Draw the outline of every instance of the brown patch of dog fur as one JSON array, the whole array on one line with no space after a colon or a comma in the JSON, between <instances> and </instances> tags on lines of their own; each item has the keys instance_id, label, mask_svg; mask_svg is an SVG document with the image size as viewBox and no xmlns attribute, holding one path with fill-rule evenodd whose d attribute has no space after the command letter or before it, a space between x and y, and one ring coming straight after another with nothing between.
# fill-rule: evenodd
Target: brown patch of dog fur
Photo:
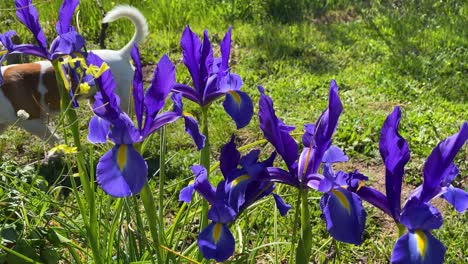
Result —
<instances>
[{"instance_id":1,"label":"brown patch of dog fur","mask_svg":"<svg viewBox=\"0 0 468 264\"><path fill-rule=\"evenodd\" d=\"M9 100L16 111L22 109L29 113L29 119L37 119L41 117L41 104L40 106L41 95L39 92L39 85L41 70L41 65L36 63L30 63L11 66L5 70L3 75L4 83L2 87L1 87L5 95ZM46 104L51 111L58 111L60 108L60 98L54 69L50 67L44 73L42 77L42 84L46 87L47 91L44 97Z\"/></svg>"},{"instance_id":2,"label":"brown patch of dog fur","mask_svg":"<svg viewBox=\"0 0 468 264\"><path fill-rule=\"evenodd\" d=\"M29 119L35 119L40 118L41 114L40 97L41 96L38 90L38 86L40 78L41 66L40 64L32 63L22 64L9 67L3 72L4 83L1 87L5 95L11 103L16 111L23 109L30 115Z\"/></svg>"},{"instance_id":3,"label":"brown patch of dog fur","mask_svg":"<svg viewBox=\"0 0 468 264\"><path fill-rule=\"evenodd\" d=\"M47 87L47 91L48 91L45 95L45 102L49 108L49 109L57 111L60 110L60 97L57 82L55 73L53 68L51 67L46 70L43 76L43 84Z\"/></svg>"}]
</instances>

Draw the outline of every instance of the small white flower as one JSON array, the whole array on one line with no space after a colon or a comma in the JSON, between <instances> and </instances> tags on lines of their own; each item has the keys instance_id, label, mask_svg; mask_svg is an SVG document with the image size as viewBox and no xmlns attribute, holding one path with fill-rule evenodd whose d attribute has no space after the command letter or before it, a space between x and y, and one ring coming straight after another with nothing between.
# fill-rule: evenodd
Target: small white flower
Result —
<instances>
[{"instance_id":1,"label":"small white flower","mask_svg":"<svg viewBox=\"0 0 468 264\"><path fill-rule=\"evenodd\" d=\"M19 111L18 109L17 116L20 120L25 120L29 119L30 116L29 113L22 109L20 109Z\"/></svg>"}]
</instances>

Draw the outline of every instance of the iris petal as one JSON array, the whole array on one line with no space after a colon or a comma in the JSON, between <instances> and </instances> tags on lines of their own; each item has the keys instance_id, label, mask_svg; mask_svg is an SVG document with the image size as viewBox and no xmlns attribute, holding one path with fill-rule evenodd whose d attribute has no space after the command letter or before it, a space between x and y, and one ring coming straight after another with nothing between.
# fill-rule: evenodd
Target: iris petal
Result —
<instances>
[{"instance_id":1,"label":"iris petal","mask_svg":"<svg viewBox=\"0 0 468 264\"><path fill-rule=\"evenodd\" d=\"M139 129L143 128L142 127L142 120L144 108L143 100L144 96L143 79L142 66L140 57L140 53L138 48L137 43L134 43L133 49L131 51L131 56L135 69L133 80L133 85L132 90L133 98L135 113Z\"/></svg>"},{"instance_id":2,"label":"iris petal","mask_svg":"<svg viewBox=\"0 0 468 264\"><path fill-rule=\"evenodd\" d=\"M272 144L283 159L291 172L292 168L298 157L298 148L297 144L290 134L291 131L291 127L286 125L276 116L272 99L266 95L265 95L263 87L259 86L258 88L261 94L259 102L259 109L258 114L260 126L266 139Z\"/></svg>"},{"instance_id":3,"label":"iris petal","mask_svg":"<svg viewBox=\"0 0 468 264\"><path fill-rule=\"evenodd\" d=\"M349 160L349 159L347 156L339 147L332 145L324 154L323 159L322 157L322 162L327 163L345 162Z\"/></svg>"},{"instance_id":4,"label":"iris petal","mask_svg":"<svg viewBox=\"0 0 468 264\"><path fill-rule=\"evenodd\" d=\"M302 142L305 147L312 147L313 142L313 138L315 131L315 124L307 124L305 125L304 126L304 133L302 137Z\"/></svg>"},{"instance_id":5,"label":"iris petal","mask_svg":"<svg viewBox=\"0 0 468 264\"><path fill-rule=\"evenodd\" d=\"M338 120L340 116L343 109L341 101L338 94L338 87L334 79L330 82L329 98L329 102L328 107L322 114L318 120L315 126L315 130L313 148L310 162L305 173L306 175L316 173L322 161L324 155L327 150L331 145L332 140L332 136L336 129L338 124Z\"/></svg>"},{"instance_id":6,"label":"iris petal","mask_svg":"<svg viewBox=\"0 0 468 264\"><path fill-rule=\"evenodd\" d=\"M285 216L290 209L291 209L291 205L287 204L279 195L273 193L274 198L275 202L276 205L279 211L282 216Z\"/></svg>"},{"instance_id":7,"label":"iris petal","mask_svg":"<svg viewBox=\"0 0 468 264\"><path fill-rule=\"evenodd\" d=\"M354 244L362 244L362 236L365 227L366 213L362 205L360 198L355 194L344 189L341 188L332 190L331 192L325 193L321 200L320 204L327 227L327 229L333 238L343 242Z\"/></svg>"},{"instance_id":8,"label":"iris petal","mask_svg":"<svg viewBox=\"0 0 468 264\"><path fill-rule=\"evenodd\" d=\"M155 70L151 85L148 89L145 95L144 101L146 108L148 112L148 118L154 118L164 105L166 99L171 89L175 83L175 68L167 55L163 55L158 64Z\"/></svg>"},{"instance_id":9,"label":"iris petal","mask_svg":"<svg viewBox=\"0 0 468 264\"><path fill-rule=\"evenodd\" d=\"M414 230L418 229L427 230L437 229L441 227L443 223L443 218L439 211L433 206L429 204L425 203L421 203L418 198L413 198L406 203L401 213L400 222L404 225L410 230Z\"/></svg>"},{"instance_id":10,"label":"iris petal","mask_svg":"<svg viewBox=\"0 0 468 264\"><path fill-rule=\"evenodd\" d=\"M423 170L424 175L423 188L421 195L421 199L425 203L437 195L441 184L448 176L447 175L451 174L453 169L452 162L458 152L464 144L467 139L468 141L468 123L464 122L457 133L445 139L436 146L428 157Z\"/></svg>"},{"instance_id":11,"label":"iris petal","mask_svg":"<svg viewBox=\"0 0 468 264\"><path fill-rule=\"evenodd\" d=\"M207 200L209 204L214 204L214 203L216 199L216 191L214 187L212 186L208 180L207 176L207 172L205 168L203 166L199 165L195 165L190 168L195 176L194 182L194 186L195 190Z\"/></svg>"},{"instance_id":12,"label":"iris petal","mask_svg":"<svg viewBox=\"0 0 468 264\"><path fill-rule=\"evenodd\" d=\"M205 259L214 259L218 262L222 262L228 259L234 253L235 245L235 241L233 236L226 224L211 222L198 236L198 244L201 251Z\"/></svg>"},{"instance_id":13,"label":"iris petal","mask_svg":"<svg viewBox=\"0 0 468 264\"><path fill-rule=\"evenodd\" d=\"M110 129L110 123L107 121L95 115L91 119L89 125L89 130L87 138L90 142L94 144L101 143L106 143L107 141L107 137L109 133Z\"/></svg>"},{"instance_id":14,"label":"iris petal","mask_svg":"<svg viewBox=\"0 0 468 264\"><path fill-rule=\"evenodd\" d=\"M64 0L60 8L59 13L59 20L56 24L56 30L58 34L63 34L75 29L71 26L71 20L76 9L79 3L79 0Z\"/></svg>"},{"instance_id":15,"label":"iris petal","mask_svg":"<svg viewBox=\"0 0 468 264\"><path fill-rule=\"evenodd\" d=\"M95 81L100 88L99 92L96 93L95 97L95 102L93 106L93 110L95 114L107 120L111 121L115 119L119 118L121 110L119 109L120 99L114 92L116 85L110 70L105 70ZM94 53L90 52L87 58L87 62L88 66L93 65L97 67L101 67L104 63L102 59Z\"/></svg>"},{"instance_id":16,"label":"iris petal","mask_svg":"<svg viewBox=\"0 0 468 264\"><path fill-rule=\"evenodd\" d=\"M36 39L37 42L44 55L47 57L48 52L47 51L47 45L46 38L39 22L39 16L37 10L33 4L31 0L15 0L16 8L16 13L17 17L20 21L22 23L28 28Z\"/></svg>"},{"instance_id":17,"label":"iris petal","mask_svg":"<svg viewBox=\"0 0 468 264\"><path fill-rule=\"evenodd\" d=\"M451 185L446 188L446 192L441 196L443 198L453 206L454 206L456 210L460 213L463 213L467 208L468 210L468 193L461 189L453 187Z\"/></svg>"},{"instance_id":18,"label":"iris petal","mask_svg":"<svg viewBox=\"0 0 468 264\"><path fill-rule=\"evenodd\" d=\"M381 156L385 164L386 170L385 183L388 202L393 217L397 222L400 214L401 189L404 172L404 167L410 158L410 154L408 145L406 141L398 132L398 127L400 122L401 114L400 108L396 106L393 111L386 119L382 127L381 131L379 144Z\"/></svg>"},{"instance_id":19,"label":"iris petal","mask_svg":"<svg viewBox=\"0 0 468 264\"><path fill-rule=\"evenodd\" d=\"M198 97L198 95L194 89L186 85L177 83L177 84L174 85L172 90L180 93L186 98L196 103L201 105L201 103L202 103Z\"/></svg>"},{"instance_id":20,"label":"iris petal","mask_svg":"<svg viewBox=\"0 0 468 264\"><path fill-rule=\"evenodd\" d=\"M182 189L179 194L179 201L184 201L182 202L190 203L191 201L194 190L194 185L195 184L191 183L190 184Z\"/></svg>"},{"instance_id":21,"label":"iris petal","mask_svg":"<svg viewBox=\"0 0 468 264\"><path fill-rule=\"evenodd\" d=\"M221 92L238 91L242 87L243 83L243 82L240 76L236 74L230 73L226 73L226 74L219 76L217 80L217 91Z\"/></svg>"},{"instance_id":22,"label":"iris petal","mask_svg":"<svg viewBox=\"0 0 468 264\"><path fill-rule=\"evenodd\" d=\"M446 249L442 243L433 236L430 232L418 230L417 231L408 233L398 239L394 247L391 258L391 263L398 264L422 264L443 263Z\"/></svg>"},{"instance_id":23,"label":"iris petal","mask_svg":"<svg viewBox=\"0 0 468 264\"><path fill-rule=\"evenodd\" d=\"M220 44L220 48L222 56L221 62L220 66L219 71L223 72L229 69L229 66L228 66L230 54L231 44L232 26L230 26L223 39Z\"/></svg>"},{"instance_id":24,"label":"iris petal","mask_svg":"<svg viewBox=\"0 0 468 264\"><path fill-rule=\"evenodd\" d=\"M186 133L190 135L194 141L196 145L198 150L200 150L204 147L206 138L203 134L200 133L199 127L197 122L193 117L184 115L185 129Z\"/></svg>"},{"instance_id":25,"label":"iris petal","mask_svg":"<svg viewBox=\"0 0 468 264\"><path fill-rule=\"evenodd\" d=\"M391 216L392 215L390 209L388 202L387 197L379 191L369 187L364 186L360 188L356 192L362 199L368 202L381 210L387 214Z\"/></svg>"},{"instance_id":26,"label":"iris petal","mask_svg":"<svg viewBox=\"0 0 468 264\"><path fill-rule=\"evenodd\" d=\"M240 156L240 154L236 147L236 145L234 141L236 136L232 135L230 141L222 147L221 151L220 160L220 167L222 174L226 177L224 178L228 177L231 172L237 168L239 162Z\"/></svg>"},{"instance_id":27,"label":"iris petal","mask_svg":"<svg viewBox=\"0 0 468 264\"><path fill-rule=\"evenodd\" d=\"M248 125L253 115L253 105L252 101L249 96L245 93L240 91L229 91L226 95L223 105L225 110L231 117L236 123L238 129L242 128Z\"/></svg>"},{"instance_id":28,"label":"iris petal","mask_svg":"<svg viewBox=\"0 0 468 264\"><path fill-rule=\"evenodd\" d=\"M279 182L290 185L295 187L299 187L299 183L297 179L288 172L280 168L272 167L268 167L267 170L271 180L275 182Z\"/></svg>"},{"instance_id":29,"label":"iris petal","mask_svg":"<svg viewBox=\"0 0 468 264\"><path fill-rule=\"evenodd\" d=\"M102 156L97 165L96 174L96 179L101 188L108 194L115 197L125 197L139 193L147 180L147 164L140 154L134 149L132 145L115 145L112 149Z\"/></svg>"},{"instance_id":30,"label":"iris petal","mask_svg":"<svg viewBox=\"0 0 468 264\"><path fill-rule=\"evenodd\" d=\"M200 40L196 34L192 32L189 26L185 27L180 43L182 50L184 64L185 64L191 75L196 91L198 91L202 88L199 85L200 74L199 67L201 60L201 54L200 49L201 51L202 44Z\"/></svg>"},{"instance_id":31,"label":"iris petal","mask_svg":"<svg viewBox=\"0 0 468 264\"><path fill-rule=\"evenodd\" d=\"M62 34L55 38L51 44L50 49L50 53L48 57L49 60L54 60L60 56L75 53L73 52L78 52L83 48L85 44L85 40L83 36L81 36L77 31L71 31L66 33Z\"/></svg>"}]
</instances>

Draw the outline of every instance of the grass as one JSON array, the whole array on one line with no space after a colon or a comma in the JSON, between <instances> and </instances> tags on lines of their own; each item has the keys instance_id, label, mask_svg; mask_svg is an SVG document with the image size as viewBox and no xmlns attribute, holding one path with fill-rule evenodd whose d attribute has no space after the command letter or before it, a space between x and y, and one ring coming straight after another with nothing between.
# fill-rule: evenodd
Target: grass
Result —
<instances>
[{"instance_id":1,"label":"grass","mask_svg":"<svg viewBox=\"0 0 468 264\"><path fill-rule=\"evenodd\" d=\"M421 182L423 162L439 141L456 132L462 120L467 120L468 94L468 33L466 28L468 4L460 1L437 2L421 1L362 3L343 1L268 1L162 0L156 1L102 1L106 11L119 2L137 6L147 17L151 34L141 48L143 59L148 66L154 64L164 52L177 64L177 80L188 84L189 76L182 64L179 42L183 27L188 24L199 34L208 29L213 43L219 43L229 25L233 25L233 50L231 58L232 71L242 76L245 89L256 102L259 96L256 86L261 84L274 101L277 114L288 124L294 124L300 132L304 124L314 122L326 105L329 80L337 79L345 109L333 141L352 158L347 168L363 168L375 183L383 178L383 172L372 168L382 166L377 143L383 119L397 105L402 105L403 115L400 132L408 140L412 155L405 180L409 191ZM0 169L0 225L3 244L30 258L44 263L69 262L88 259L89 247L84 239L85 231L73 197L58 191L69 189L61 181L74 173L61 163L42 165L33 163L42 158L44 146L23 132L11 127L0 139L2 165ZM231 229L237 238L235 263L280 262L289 258L289 241L293 212L284 217L272 218L273 199L266 199L253 206ZM310 198L314 261L321 263L333 259L340 263L388 263L396 232L389 229L389 220L370 207L364 244L360 246L332 243L320 217L319 194L311 194ZM117 210L115 201L97 190L101 225L109 227L109 221L121 221L116 233L117 241L110 245L112 255L123 263L150 260L149 230L144 219L138 220L132 212L132 199L126 200L121 213ZM167 185L165 201L166 227L170 226L181 206L177 201L177 194L191 175L189 166L198 162L198 154L183 131L181 123L167 127L168 142ZM446 263L468 262L468 246L465 238L468 219L466 215L457 215L442 204L445 219L443 229L433 232L447 247ZM239 143L247 144L262 138L256 116L248 127L238 131L218 103L211 108L210 138L215 159L232 132L240 136ZM80 29L87 40L89 49L97 48L101 15L93 0L82 0L79 15ZM177 242L174 250L183 253L196 238L199 213L194 211L183 216L183 229L176 231ZM132 30L127 21L118 21L108 26L106 42L107 48L118 49L130 39ZM36 1L41 21L49 40L54 37L54 27L59 1ZM15 21L12 2L2 1L0 5L0 25L3 30L14 28L25 42L31 42L31 36ZM159 137L155 136L148 146L145 155L151 169L150 174L157 180ZM468 149L465 145L455 160L462 172L454 184L466 189L468 165ZM109 147L85 145L88 161L95 162ZM0 262L21 263L16 257L0 249ZM289 203L294 204L295 192L282 185L280 189ZM81 110L81 128L84 141L89 111ZM196 116L201 115L196 106L186 102L188 110ZM104 227L100 235L105 241L110 230ZM267 145L261 145L262 153L273 150ZM151 180L152 189L157 194L157 181ZM273 236L275 224L278 232Z\"/></svg>"}]
</instances>

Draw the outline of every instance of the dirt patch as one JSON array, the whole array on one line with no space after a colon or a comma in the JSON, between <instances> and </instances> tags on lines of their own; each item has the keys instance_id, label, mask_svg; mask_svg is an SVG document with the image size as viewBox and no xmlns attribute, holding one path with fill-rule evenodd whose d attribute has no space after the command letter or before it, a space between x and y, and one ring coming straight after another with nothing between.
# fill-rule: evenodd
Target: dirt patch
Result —
<instances>
[{"instance_id":1,"label":"dirt patch","mask_svg":"<svg viewBox=\"0 0 468 264\"><path fill-rule=\"evenodd\" d=\"M341 23L345 23L354 21L358 19L359 17L358 13L353 9L348 9L346 10L334 10L328 11L321 15L313 19L313 22L317 24L322 24Z\"/></svg>"},{"instance_id":2,"label":"dirt patch","mask_svg":"<svg viewBox=\"0 0 468 264\"><path fill-rule=\"evenodd\" d=\"M153 77L155 68L156 68L156 64L147 64L149 65L145 65L142 67L143 79L144 83L148 84L149 83L150 83Z\"/></svg>"}]
</instances>

